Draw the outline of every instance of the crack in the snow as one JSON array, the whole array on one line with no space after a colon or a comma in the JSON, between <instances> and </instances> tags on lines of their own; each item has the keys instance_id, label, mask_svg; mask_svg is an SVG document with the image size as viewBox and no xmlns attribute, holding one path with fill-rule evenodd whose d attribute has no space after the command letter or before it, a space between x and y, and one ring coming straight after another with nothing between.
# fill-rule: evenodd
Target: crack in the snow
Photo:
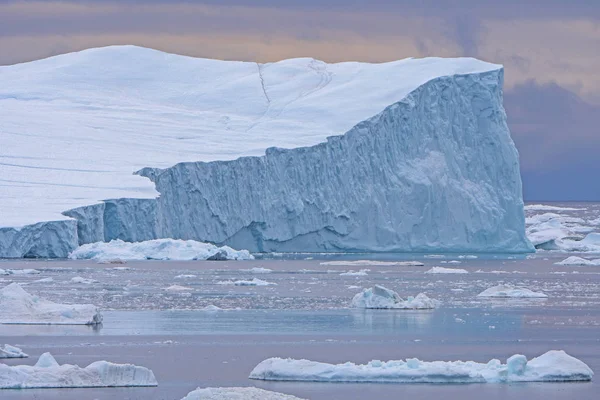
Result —
<instances>
[{"instance_id":1,"label":"crack in the snow","mask_svg":"<svg viewBox=\"0 0 600 400\"><path fill-rule=\"evenodd\" d=\"M269 105L271 103L270 99L266 91L264 80L262 73L261 66L259 63L256 63L256 64L258 68L258 72L261 83L261 86L265 97Z\"/></svg>"}]
</instances>

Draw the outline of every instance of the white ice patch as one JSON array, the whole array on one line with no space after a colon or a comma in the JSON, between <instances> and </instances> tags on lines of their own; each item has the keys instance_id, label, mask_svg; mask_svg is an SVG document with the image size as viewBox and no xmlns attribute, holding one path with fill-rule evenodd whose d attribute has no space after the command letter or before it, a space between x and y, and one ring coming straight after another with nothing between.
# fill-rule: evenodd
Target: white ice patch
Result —
<instances>
[{"instance_id":1,"label":"white ice patch","mask_svg":"<svg viewBox=\"0 0 600 400\"><path fill-rule=\"evenodd\" d=\"M321 262L320 265L327 266L424 266L423 262L415 261L384 261L364 260L348 261L340 260L338 261L331 261Z\"/></svg>"},{"instance_id":2,"label":"white ice patch","mask_svg":"<svg viewBox=\"0 0 600 400\"><path fill-rule=\"evenodd\" d=\"M527 205L524 207L525 211L576 211L585 210L585 208L579 208L563 207L546 205L538 204L534 204L532 205Z\"/></svg>"},{"instance_id":3,"label":"white ice patch","mask_svg":"<svg viewBox=\"0 0 600 400\"><path fill-rule=\"evenodd\" d=\"M590 260L580 257L575 256L571 256L566 259L562 261L555 263L556 265L571 266L600 266L600 258L598 259L594 259Z\"/></svg>"},{"instance_id":4,"label":"white ice patch","mask_svg":"<svg viewBox=\"0 0 600 400\"><path fill-rule=\"evenodd\" d=\"M278 284L255 278L249 280L226 281L222 281L216 283L222 285L248 286L263 286L276 285Z\"/></svg>"},{"instance_id":5,"label":"white ice patch","mask_svg":"<svg viewBox=\"0 0 600 400\"><path fill-rule=\"evenodd\" d=\"M191 392L181 400L303 400L298 397L251 387L226 387L222 388L199 388Z\"/></svg>"},{"instance_id":6,"label":"white ice patch","mask_svg":"<svg viewBox=\"0 0 600 400\"><path fill-rule=\"evenodd\" d=\"M349 271L338 274L341 276L367 276L370 271L370 269L362 269L358 271Z\"/></svg>"},{"instance_id":7,"label":"white ice patch","mask_svg":"<svg viewBox=\"0 0 600 400\"><path fill-rule=\"evenodd\" d=\"M0 359L5 358L25 358L29 356L20 349L20 348L6 344L4 346L0 346ZM1 376L0 378L0 383L1 381Z\"/></svg>"},{"instance_id":8,"label":"white ice patch","mask_svg":"<svg viewBox=\"0 0 600 400\"><path fill-rule=\"evenodd\" d=\"M495 358L487 363L480 363L472 361L437 361L427 362L416 359L396 360L384 362L375 360L363 365L359 365L349 362L342 364L332 364L303 360L272 358L265 360L256 366L249 376L252 379L280 381L288 381L382 383L492 383L590 381L594 372L583 362L561 351L553 350L529 361L523 355L515 355L509 358L505 365Z\"/></svg>"},{"instance_id":9,"label":"white ice patch","mask_svg":"<svg viewBox=\"0 0 600 400\"><path fill-rule=\"evenodd\" d=\"M431 299L421 292L416 297L409 296L406 301L400 297L396 292L376 284L373 288L366 289L354 296L351 302L351 307L355 308L372 309L433 309L440 305L439 301Z\"/></svg>"},{"instance_id":10,"label":"white ice patch","mask_svg":"<svg viewBox=\"0 0 600 400\"><path fill-rule=\"evenodd\" d=\"M98 282L98 281L93 279L85 278L79 276L77 277L70 278L72 283L80 284L84 284L88 285L93 284Z\"/></svg>"},{"instance_id":11,"label":"white ice patch","mask_svg":"<svg viewBox=\"0 0 600 400\"><path fill-rule=\"evenodd\" d=\"M545 294L540 292L535 292L527 288L522 287L518 287L507 285L496 285L498 286L491 287L485 290L477 295L479 297L502 298L545 298L549 297Z\"/></svg>"},{"instance_id":12,"label":"white ice patch","mask_svg":"<svg viewBox=\"0 0 600 400\"><path fill-rule=\"evenodd\" d=\"M35 275L40 274L40 271L33 269L0 269L0 275Z\"/></svg>"},{"instance_id":13,"label":"white ice patch","mask_svg":"<svg viewBox=\"0 0 600 400\"><path fill-rule=\"evenodd\" d=\"M70 254L70 259L82 259L105 260L118 258L122 260L208 260L212 259L243 260L251 260L255 258L246 250L235 250L228 246L218 247L212 244L192 240L160 239L131 243L117 239L107 243L99 242L82 245Z\"/></svg>"},{"instance_id":14,"label":"white ice patch","mask_svg":"<svg viewBox=\"0 0 600 400\"><path fill-rule=\"evenodd\" d=\"M194 289L192 288L179 285L172 285L168 287L163 290L173 292L192 291Z\"/></svg>"},{"instance_id":15,"label":"white ice patch","mask_svg":"<svg viewBox=\"0 0 600 400\"><path fill-rule=\"evenodd\" d=\"M75 304L71 305L55 303L29 294L19 285L14 282L0 290L0 324L54 324L77 325L92 325L102 323L102 316L99 312L96 306L87 304Z\"/></svg>"},{"instance_id":16,"label":"white ice patch","mask_svg":"<svg viewBox=\"0 0 600 400\"><path fill-rule=\"evenodd\" d=\"M95 362L84 368L74 365L65 364L59 365L50 353L44 353L34 366L25 365L11 366L0 364L0 389L58 388L123 387L157 386L157 382L152 371L146 368L128 364L116 364L105 361Z\"/></svg>"},{"instance_id":17,"label":"white ice patch","mask_svg":"<svg viewBox=\"0 0 600 400\"><path fill-rule=\"evenodd\" d=\"M464 269L454 268L434 267L432 267L432 268L425 272L425 273L430 274L466 274L469 272L468 271Z\"/></svg>"},{"instance_id":18,"label":"white ice patch","mask_svg":"<svg viewBox=\"0 0 600 400\"><path fill-rule=\"evenodd\" d=\"M252 274L262 274L271 273L272 271L272 269L265 268L261 267L254 267L250 269L243 269L239 271L254 273Z\"/></svg>"}]
</instances>

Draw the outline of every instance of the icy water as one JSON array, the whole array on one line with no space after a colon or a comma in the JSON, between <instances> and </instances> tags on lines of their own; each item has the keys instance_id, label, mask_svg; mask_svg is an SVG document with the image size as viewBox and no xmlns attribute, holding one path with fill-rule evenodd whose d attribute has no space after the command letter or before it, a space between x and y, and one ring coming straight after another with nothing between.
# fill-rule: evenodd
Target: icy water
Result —
<instances>
[{"instance_id":1,"label":"icy water","mask_svg":"<svg viewBox=\"0 0 600 400\"><path fill-rule=\"evenodd\" d=\"M600 371L600 267L572 267L553 265L567 255L547 252L528 257L464 255L411 256L423 262L424 266L369 265L363 266L321 265L332 260L275 259L233 262L131 262L121 265L76 261L0 261L0 269L35 269L39 274L9 275L1 279L22 282L26 290L57 301L99 304L105 311L105 324L98 328L79 326L24 326L0 325L0 342L19 345L32 357L24 360L7 360L7 364L34 363L41 353L51 351L59 362L85 365L99 359L147 366L156 373L159 388L70 389L2 391L1 399L179 399L198 386L256 386L312 399L354 399L410 397L428 399L443 396L470 398L557 398L597 399L600 388L596 383L448 385L343 384L264 382L246 379L253 367L265 358L277 356L332 362L383 360L415 357L426 360L486 360L522 353L531 358L551 349L562 349L586 362L594 371ZM407 296L422 292L443 302L441 308L431 311L355 310L347 308L353 295L374 284L381 284ZM485 288L502 283L511 283L546 292L548 300L483 300L475 296ZM238 286L219 283L257 278L277 285L259 286ZM468 274L426 274L434 266L466 269ZM214 312L198 310L210 303L230 310ZM88 284L71 282L75 276L96 281ZM175 284L192 290L174 292L166 289ZM366 275L350 276L340 274L363 269ZM251 273L252 268L271 269L268 273ZM374 257L359 255L354 260Z\"/></svg>"}]
</instances>

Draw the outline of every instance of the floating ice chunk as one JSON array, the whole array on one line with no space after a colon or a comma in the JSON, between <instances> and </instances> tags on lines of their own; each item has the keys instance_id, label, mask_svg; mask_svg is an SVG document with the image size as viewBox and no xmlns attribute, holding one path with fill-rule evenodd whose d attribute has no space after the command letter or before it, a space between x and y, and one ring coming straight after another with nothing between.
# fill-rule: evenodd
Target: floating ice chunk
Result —
<instances>
[{"instance_id":1,"label":"floating ice chunk","mask_svg":"<svg viewBox=\"0 0 600 400\"><path fill-rule=\"evenodd\" d=\"M71 280L72 283L85 284L89 285L90 284L96 283L98 282L97 280L80 277L79 276L77 277L73 277Z\"/></svg>"},{"instance_id":2,"label":"floating ice chunk","mask_svg":"<svg viewBox=\"0 0 600 400\"><path fill-rule=\"evenodd\" d=\"M430 274L466 274L469 272L468 271L464 269L454 268L434 267L432 267L432 268L425 272L425 273Z\"/></svg>"},{"instance_id":3,"label":"floating ice chunk","mask_svg":"<svg viewBox=\"0 0 600 400\"><path fill-rule=\"evenodd\" d=\"M272 271L272 269L265 268L261 267L254 267L250 269L242 269L241 271L245 272L249 272L255 274L260 274L271 273Z\"/></svg>"},{"instance_id":4,"label":"floating ice chunk","mask_svg":"<svg viewBox=\"0 0 600 400\"><path fill-rule=\"evenodd\" d=\"M600 266L600 259L596 259L590 260L580 257L575 256L571 256L566 259L562 261L555 263L556 265L573 266Z\"/></svg>"},{"instance_id":5,"label":"floating ice chunk","mask_svg":"<svg viewBox=\"0 0 600 400\"><path fill-rule=\"evenodd\" d=\"M20 348L6 344L5 343L4 347L0 346L0 359L5 358L25 358L29 356L20 349Z\"/></svg>"},{"instance_id":6,"label":"floating ice chunk","mask_svg":"<svg viewBox=\"0 0 600 400\"><path fill-rule=\"evenodd\" d=\"M350 362L342 364L332 364L303 360L272 358L263 361L256 366L249 377L253 379L281 381L346 382L413 383L487 383L534 382L590 381L594 372L583 362L561 351L553 350L529 361L523 355L515 355L509 358L506 365L495 359L486 363L455 361L437 361L427 362L416 359L396 360L385 362L374 360L361 366Z\"/></svg>"},{"instance_id":7,"label":"floating ice chunk","mask_svg":"<svg viewBox=\"0 0 600 400\"><path fill-rule=\"evenodd\" d=\"M59 365L50 353L44 353L34 366L25 365L11 366L0 364L0 389L56 388L126 387L141 386L158 386L152 371L146 368L128 364L115 364L105 361L95 362L84 368L74 365L65 364Z\"/></svg>"},{"instance_id":8,"label":"floating ice chunk","mask_svg":"<svg viewBox=\"0 0 600 400\"><path fill-rule=\"evenodd\" d=\"M534 204L532 205L527 205L524 207L525 211L573 211L586 210L586 208L579 208L563 207L546 205L538 204Z\"/></svg>"},{"instance_id":9,"label":"floating ice chunk","mask_svg":"<svg viewBox=\"0 0 600 400\"><path fill-rule=\"evenodd\" d=\"M479 297L508 298L545 298L549 297L545 294L540 292L535 292L527 288L521 287L516 287L508 285L496 285L498 286L491 287L485 290L477 295Z\"/></svg>"},{"instance_id":10,"label":"floating ice chunk","mask_svg":"<svg viewBox=\"0 0 600 400\"><path fill-rule=\"evenodd\" d=\"M350 305L355 308L376 309L432 309L437 307L441 302L431 299L421 292L415 297L409 297L404 301L396 292L376 284L373 288L366 289L354 296Z\"/></svg>"},{"instance_id":11,"label":"floating ice chunk","mask_svg":"<svg viewBox=\"0 0 600 400\"><path fill-rule=\"evenodd\" d=\"M593 225L600 225L600 216L599 218L591 220L588 220L588 224Z\"/></svg>"},{"instance_id":12,"label":"floating ice chunk","mask_svg":"<svg viewBox=\"0 0 600 400\"><path fill-rule=\"evenodd\" d=\"M329 266L423 266L424 264L418 261L395 261L391 262L385 261L363 260L349 261L340 260L338 261L331 261L321 262L320 265Z\"/></svg>"},{"instance_id":13,"label":"floating ice chunk","mask_svg":"<svg viewBox=\"0 0 600 400\"><path fill-rule=\"evenodd\" d=\"M217 284L224 285L246 286L259 286L278 285L275 283L269 282L256 278L251 279L253 280L245 280L229 281L225 281L217 282Z\"/></svg>"},{"instance_id":14,"label":"floating ice chunk","mask_svg":"<svg viewBox=\"0 0 600 400\"><path fill-rule=\"evenodd\" d=\"M223 310L223 309L219 307L212 304L206 306L201 309L203 311L211 311L211 312L215 311L219 311Z\"/></svg>"},{"instance_id":15,"label":"floating ice chunk","mask_svg":"<svg viewBox=\"0 0 600 400\"><path fill-rule=\"evenodd\" d=\"M160 239L131 243L117 239L107 243L99 242L81 245L68 256L73 259L82 259L105 260L118 258L122 260L144 260L148 259L163 260L209 260L213 259L242 260L250 260L254 258L247 250L235 250L227 246L219 247L209 243L205 243L192 240Z\"/></svg>"},{"instance_id":16,"label":"floating ice chunk","mask_svg":"<svg viewBox=\"0 0 600 400\"><path fill-rule=\"evenodd\" d=\"M29 294L19 285L14 282L0 290L0 324L59 324L92 325L102 323L102 316L99 312L96 306L87 304L80 305L76 304L71 305L55 303Z\"/></svg>"},{"instance_id":17,"label":"floating ice chunk","mask_svg":"<svg viewBox=\"0 0 600 400\"><path fill-rule=\"evenodd\" d=\"M53 282L53 278L51 277L46 277L48 278L43 278L35 281L32 283L48 283Z\"/></svg>"},{"instance_id":18,"label":"floating ice chunk","mask_svg":"<svg viewBox=\"0 0 600 400\"><path fill-rule=\"evenodd\" d=\"M40 274L40 271L33 269L0 269L0 275L33 275Z\"/></svg>"},{"instance_id":19,"label":"floating ice chunk","mask_svg":"<svg viewBox=\"0 0 600 400\"><path fill-rule=\"evenodd\" d=\"M199 388L191 392L181 400L303 400L294 396L251 387L226 387L224 388Z\"/></svg>"},{"instance_id":20,"label":"floating ice chunk","mask_svg":"<svg viewBox=\"0 0 600 400\"><path fill-rule=\"evenodd\" d=\"M358 271L349 271L338 274L341 276L367 276L370 269L362 269Z\"/></svg>"},{"instance_id":21,"label":"floating ice chunk","mask_svg":"<svg viewBox=\"0 0 600 400\"><path fill-rule=\"evenodd\" d=\"M190 291L194 289L192 288L179 285L172 285L164 289L166 291L178 292L185 291Z\"/></svg>"},{"instance_id":22,"label":"floating ice chunk","mask_svg":"<svg viewBox=\"0 0 600 400\"><path fill-rule=\"evenodd\" d=\"M554 246L547 248L550 250L558 250L572 252L600 252L600 233L593 232L586 235L583 239L579 240L575 240L567 238L563 238L562 240L554 240Z\"/></svg>"},{"instance_id":23,"label":"floating ice chunk","mask_svg":"<svg viewBox=\"0 0 600 400\"><path fill-rule=\"evenodd\" d=\"M198 277L196 276L198 275L190 274L182 274L174 277L174 279L190 279Z\"/></svg>"},{"instance_id":24,"label":"floating ice chunk","mask_svg":"<svg viewBox=\"0 0 600 400\"><path fill-rule=\"evenodd\" d=\"M113 259L101 259L96 263L101 264L125 264L126 262L127 261L117 258Z\"/></svg>"},{"instance_id":25,"label":"floating ice chunk","mask_svg":"<svg viewBox=\"0 0 600 400\"><path fill-rule=\"evenodd\" d=\"M463 259L476 259L479 257L475 255L459 255L458 258Z\"/></svg>"}]
</instances>

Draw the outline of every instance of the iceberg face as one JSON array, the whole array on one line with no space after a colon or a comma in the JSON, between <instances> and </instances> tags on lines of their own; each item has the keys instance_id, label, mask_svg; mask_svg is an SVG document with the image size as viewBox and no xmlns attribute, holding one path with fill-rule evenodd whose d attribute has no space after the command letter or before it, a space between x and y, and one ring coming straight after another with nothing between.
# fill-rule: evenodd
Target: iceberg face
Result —
<instances>
[{"instance_id":1,"label":"iceberg face","mask_svg":"<svg viewBox=\"0 0 600 400\"><path fill-rule=\"evenodd\" d=\"M355 308L372 309L433 309L440 305L439 301L432 299L421 293L414 297L410 296L407 300L403 300L396 292L376 284L373 288L366 289L354 296L351 302L351 306Z\"/></svg>"},{"instance_id":2,"label":"iceberg face","mask_svg":"<svg viewBox=\"0 0 600 400\"><path fill-rule=\"evenodd\" d=\"M28 293L17 283L12 283L0 290L0 324L50 324L73 325L94 325L102 323L102 316L94 305L84 304L59 304L32 295Z\"/></svg>"},{"instance_id":3,"label":"iceberg face","mask_svg":"<svg viewBox=\"0 0 600 400\"><path fill-rule=\"evenodd\" d=\"M0 364L0 389L62 388L122 387L147 386L158 386L152 371L146 368L128 364L116 364L105 361L95 362L84 368L74 365L64 364L60 366L50 353L43 353L34 366L23 365L11 366Z\"/></svg>"},{"instance_id":4,"label":"iceberg face","mask_svg":"<svg viewBox=\"0 0 600 400\"><path fill-rule=\"evenodd\" d=\"M525 233L518 155L508 132L502 101L503 68L473 59L413 59L381 64L348 63L328 64L310 59L286 60L271 64L221 62L170 55L132 47L115 47L81 52L3 69L6 85L0 85L9 96L0 105L11 131L2 147L21 154L19 135L34 108L45 128L37 144L26 149L30 156L40 154L40 161L16 160L13 166L0 165L3 176L18 174L22 182L45 182L32 194L15 183L0 200L0 226L24 226L21 230L0 227L0 256L65 256L79 244L118 239L130 242L164 238L196 240L261 252L277 251L524 252L533 251ZM69 232L47 232L44 246L36 246L34 223L40 220ZM76 151L59 139L65 130L78 131ZM50 147L59 165L50 170L44 158ZM81 105L81 86L86 89L86 103L98 108L92 113ZM148 65L143 74L128 61L133 58ZM52 186L59 175L72 186ZM104 67L94 80L89 80L99 64ZM114 86L124 95L114 99ZM92 139L103 133L102 143ZM62 102L49 102L48 98L60 98ZM135 72L135 84L128 79Z\"/></svg>"},{"instance_id":5,"label":"iceberg face","mask_svg":"<svg viewBox=\"0 0 600 400\"><path fill-rule=\"evenodd\" d=\"M515 355L509 358L506 365L495 359L485 363L455 361L451 362L439 361L427 362L416 359L398 360L385 362L374 360L362 366L349 362L342 364L330 364L304 360L270 358L258 364L250 374L251 379L282 381L340 382L415 383L492 383L590 381L594 372L583 362L561 351L553 350L529 361L523 355Z\"/></svg>"},{"instance_id":6,"label":"iceberg face","mask_svg":"<svg viewBox=\"0 0 600 400\"><path fill-rule=\"evenodd\" d=\"M222 388L199 388L191 392L181 400L303 400L298 397L251 387L226 387Z\"/></svg>"}]
</instances>

